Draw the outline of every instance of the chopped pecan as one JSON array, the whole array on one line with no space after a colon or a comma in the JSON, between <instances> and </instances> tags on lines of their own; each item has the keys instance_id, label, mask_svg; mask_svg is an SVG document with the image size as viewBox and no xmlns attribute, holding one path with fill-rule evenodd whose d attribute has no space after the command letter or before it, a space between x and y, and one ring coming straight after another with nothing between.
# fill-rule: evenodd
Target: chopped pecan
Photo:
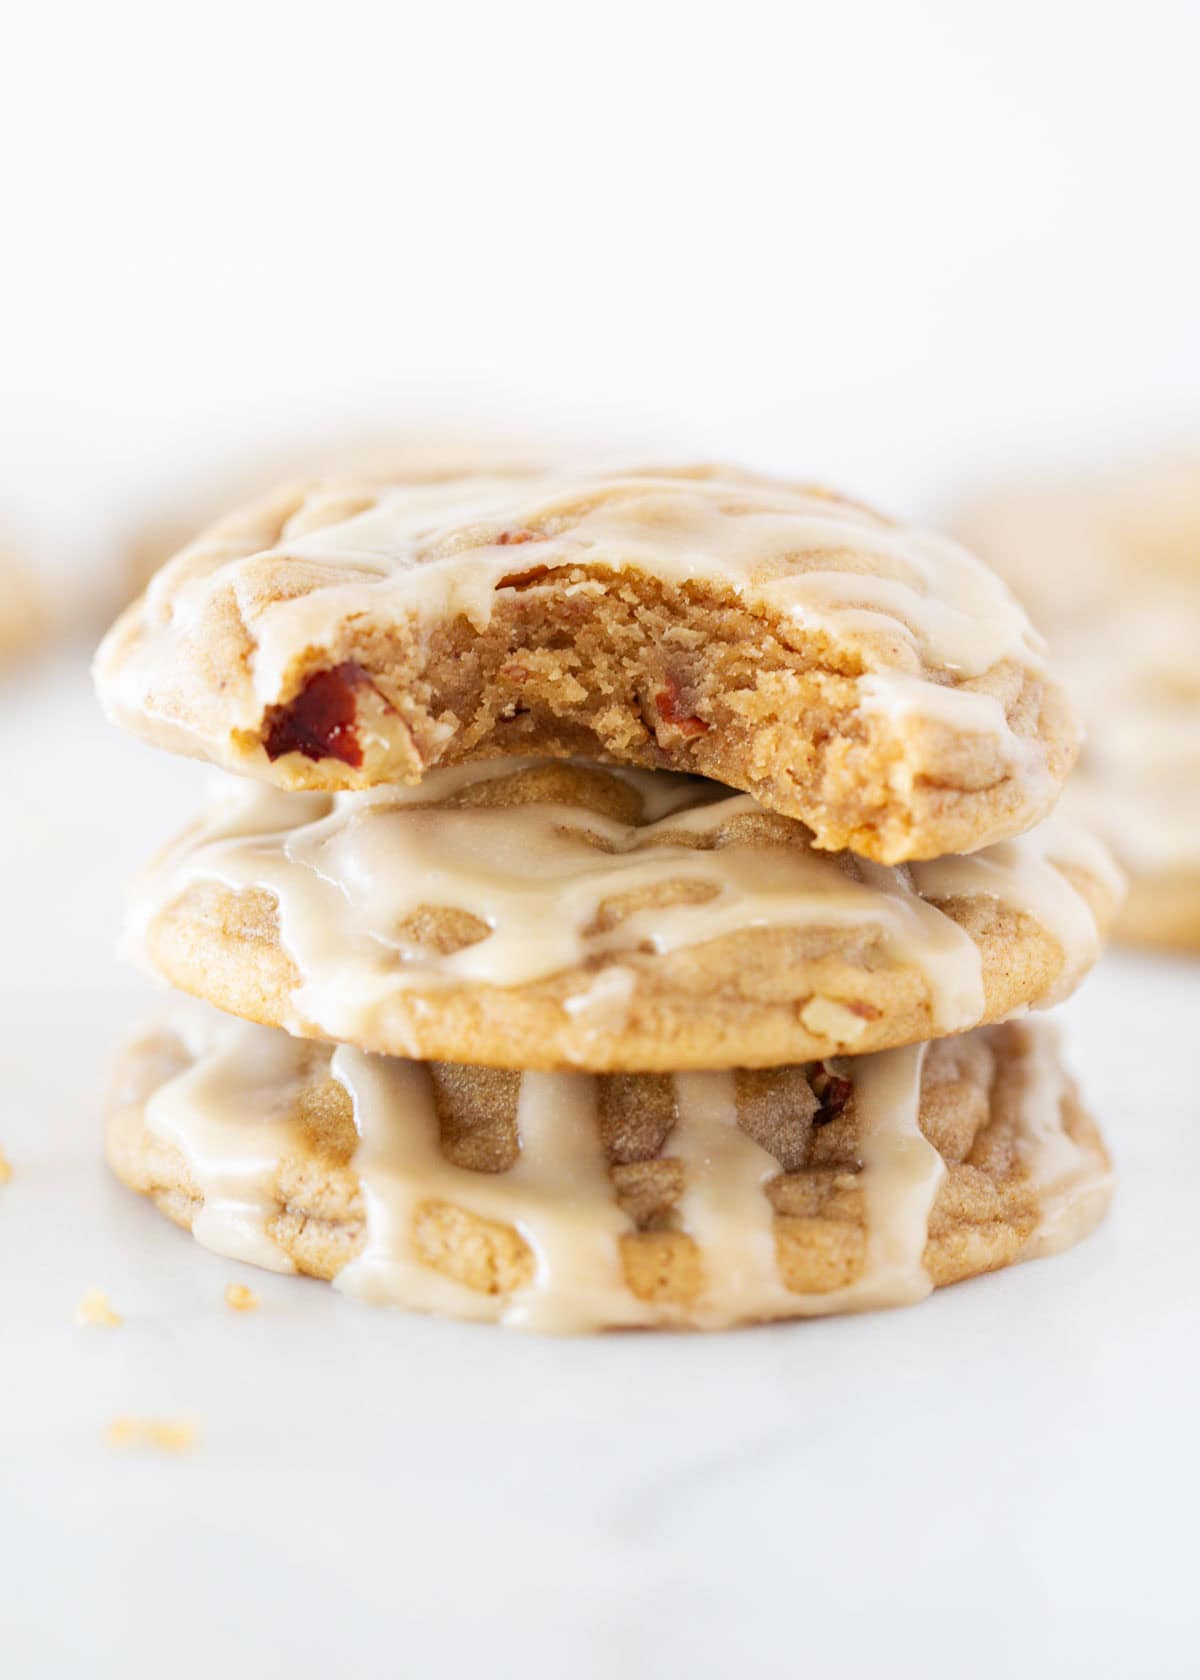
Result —
<instances>
[{"instance_id":1,"label":"chopped pecan","mask_svg":"<svg viewBox=\"0 0 1200 1680\"><path fill-rule=\"evenodd\" d=\"M684 711L681 706L681 689L677 680L669 675L664 681L664 686L654 694L654 701L660 720L688 740L709 732L710 725L697 715Z\"/></svg>"},{"instance_id":2,"label":"chopped pecan","mask_svg":"<svg viewBox=\"0 0 1200 1680\"><path fill-rule=\"evenodd\" d=\"M843 1004L849 1011L860 1018L867 1021L874 1021L880 1018L882 1010L864 1000L855 1000Z\"/></svg>"}]
</instances>

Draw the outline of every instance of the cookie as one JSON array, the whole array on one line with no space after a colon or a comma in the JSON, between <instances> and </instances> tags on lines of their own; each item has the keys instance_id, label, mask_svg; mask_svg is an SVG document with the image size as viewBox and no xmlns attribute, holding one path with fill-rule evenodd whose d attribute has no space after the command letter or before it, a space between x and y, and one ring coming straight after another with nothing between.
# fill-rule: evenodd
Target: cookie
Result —
<instances>
[{"instance_id":1,"label":"cookie","mask_svg":"<svg viewBox=\"0 0 1200 1680\"><path fill-rule=\"evenodd\" d=\"M478 1067L400 1061L295 1040L272 1030L210 1019L179 1030L159 1027L134 1040L122 1056L109 1105L108 1156L117 1175L217 1252L282 1271L308 1272L366 1300L552 1332L649 1325L707 1328L916 1302L935 1287L1066 1247L1094 1227L1108 1204L1111 1174L1105 1149L1058 1057L1056 1037L1045 1025L1012 1024L877 1056L751 1072L624 1076L501 1073Z\"/></svg>"},{"instance_id":2,"label":"cookie","mask_svg":"<svg viewBox=\"0 0 1200 1680\"><path fill-rule=\"evenodd\" d=\"M704 774L756 796L765 807L806 822L820 849L847 849L886 863L975 849L1025 830L1048 811L1077 754L1077 727L1024 614L994 574L949 540L903 528L843 498L722 468L572 478L496 475L417 485L358 480L301 485L217 525L178 555L108 634L97 659L98 690L111 717L155 743L295 789L341 790L420 781L435 767L507 755L585 756L607 762Z\"/></svg>"},{"instance_id":3,"label":"cookie","mask_svg":"<svg viewBox=\"0 0 1200 1680\"><path fill-rule=\"evenodd\" d=\"M1121 886L1101 847L1052 819L1029 835L969 855L891 867L816 851L803 824L763 810L751 797L700 779L552 761L501 760L432 772L420 786L354 794L284 794L252 784L232 784L227 800L159 860L135 893L133 932L151 966L174 986L259 1023L395 1055L540 1070L640 1071L765 1066L848 1052L863 1053L954 1032L1065 996L1092 962Z\"/></svg>"},{"instance_id":4,"label":"cookie","mask_svg":"<svg viewBox=\"0 0 1200 1680\"><path fill-rule=\"evenodd\" d=\"M1115 929L1120 937L1151 944L1200 950L1200 461L1171 462L1082 481L995 494L961 516L963 525L1012 580L1052 640L1056 664L1087 723L1087 746L1065 796L1066 806L1105 838L1131 876L1131 892Z\"/></svg>"},{"instance_id":5,"label":"cookie","mask_svg":"<svg viewBox=\"0 0 1200 1680\"><path fill-rule=\"evenodd\" d=\"M47 614L44 600L32 577L12 558L0 550L0 664L22 657L33 649L43 638L47 625Z\"/></svg>"},{"instance_id":6,"label":"cookie","mask_svg":"<svg viewBox=\"0 0 1200 1680\"><path fill-rule=\"evenodd\" d=\"M1095 621L1052 632L1090 728L1084 756L1064 796L1068 811L1103 836L1130 878L1130 889L1115 929L1119 937L1137 943L1200 951L1200 583L1190 600L1178 590L1147 601L1122 603ZM1120 634L1113 635L1112 614L1119 616Z\"/></svg>"},{"instance_id":7,"label":"cookie","mask_svg":"<svg viewBox=\"0 0 1200 1680\"><path fill-rule=\"evenodd\" d=\"M1104 612L1118 599L1128 605L1177 587L1193 588L1200 579L1200 456L1176 455L1053 478L1003 484L976 495L953 513L952 528L1010 582L1041 628Z\"/></svg>"}]
</instances>

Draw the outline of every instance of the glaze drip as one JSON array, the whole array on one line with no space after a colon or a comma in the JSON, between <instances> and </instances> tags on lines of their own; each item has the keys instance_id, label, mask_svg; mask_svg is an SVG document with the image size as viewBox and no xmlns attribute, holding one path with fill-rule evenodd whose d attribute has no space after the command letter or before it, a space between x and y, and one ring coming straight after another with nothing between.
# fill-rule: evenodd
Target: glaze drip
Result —
<instances>
[{"instance_id":1,"label":"glaze drip","mask_svg":"<svg viewBox=\"0 0 1200 1680\"><path fill-rule=\"evenodd\" d=\"M1072 868L1116 888L1111 865L1090 839L1053 818L1029 835L962 857L893 868L814 850L802 825L764 812L752 797L671 773L561 767L556 775L599 777L634 801L636 820L622 820L585 807L572 791L525 804L490 785L517 787L537 763L514 759L433 772L419 788L336 795L289 795L249 788L182 839L148 875L139 890L133 925L144 930L193 883L206 880L274 895L281 939L302 980L294 1001L297 1017L325 1037L371 1043L380 1014L400 991L468 986L517 987L573 972L579 981L564 1007L592 1031L616 1032L638 989L638 961L758 929L871 930L892 963L913 966L926 980L936 1032L963 1031L979 1022L985 1009L980 950L960 925L930 900L988 897L1032 917L1062 945L1064 969L1055 995L1064 995L1098 954L1096 916L1067 876ZM437 947L422 930L429 911L452 915L455 937Z\"/></svg>"},{"instance_id":2,"label":"glaze drip","mask_svg":"<svg viewBox=\"0 0 1200 1680\"><path fill-rule=\"evenodd\" d=\"M734 1073L682 1074L673 1079L675 1117L660 1153L682 1169L683 1188L673 1211L673 1225L695 1241L703 1270L698 1296L686 1302L643 1300L631 1292L622 1270L622 1243L636 1228L618 1201L600 1130L597 1079L581 1074L521 1075L517 1109L520 1155L506 1171L476 1171L454 1164L444 1155L429 1066L338 1048L328 1068L350 1097L359 1140L348 1165L360 1184L364 1226L361 1248L337 1276L337 1287L360 1299L550 1332L686 1323L712 1329L747 1321L900 1305L923 1298L933 1285L923 1263L930 1219L947 1167L919 1127L925 1045L846 1061L839 1066L853 1086L866 1234L861 1271L845 1286L806 1295L788 1289L780 1274L771 1187L783 1171L774 1156L740 1129ZM271 1235L282 1155L306 1147L294 1099L314 1050L278 1032L241 1023L210 1022L191 1042L192 1065L161 1079L145 1110L149 1130L181 1153L203 1204L193 1226L199 1241L221 1253L286 1270L292 1266ZM1094 1223L1108 1195L1108 1181L1064 1125L1066 1091L1051 1032L1041 1024L1016 1028L1022 1088L1018 1145L1042 1216L1024 1252L1039 1255L1066 1246ZM415 1236L423 1210L442 1203L516 1231L534 1258L528 1283L506 1293L469 1287L426 1263Z\"/></svg>"}]
</instances>

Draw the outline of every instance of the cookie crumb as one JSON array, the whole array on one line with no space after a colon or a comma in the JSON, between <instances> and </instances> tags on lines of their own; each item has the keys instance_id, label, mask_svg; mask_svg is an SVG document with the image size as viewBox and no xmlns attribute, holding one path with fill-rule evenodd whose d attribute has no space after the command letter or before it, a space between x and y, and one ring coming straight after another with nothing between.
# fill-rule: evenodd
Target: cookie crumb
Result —
<instances>
[{"instance_id":1,"label":"cookie crumb","mask_svg":"<svg viewBox=\"0 0 1200 1680\"><path fill-rule=\"evenodd\" d=\"M0 1185L8 1183L11 1179L13 1175L13 1167L1 1147L0 1150Z\"/></svg>"},{"instance_id":2,"label":"cookie crumb","mask_svg":"<svg viewBox=\"0 0 1200 1680\"><path fill-rule=\"evenodd\" d=\"M198 1436L198 1430L194 1420L187 1417L157 1419L122 1413L109 1424L106 1434L107 1443L112 1447L121 1449L146 1445L162 1451L177 1453L188 1451L194 1446Z\"/></svg>"},{"instance_id":3,"label":"cookie crumb","mask_svg":"<svg viewBox=\"0 0 1200 1680\"><path fill-rule=\"evenodd\" d=\"M73 1323L78 1327L90 1326L105 1327L116 1327L122 1323L121 1316L113 1310L104 1291L96 1288L89 1288L82 1296L75 1310Z\"/></svg>"},{"instance_id":4,"label":"cookie crumb","mask_svg":"<svg viewBox=\"0 0 1200 1680\"><path fill-rule=\"evenodd\" d=\"M238 1283L229 1283L225 1290L224 1297L226 1305L232 1310L243 1313L257 1309L260 1303L257 1294L246 1285Z\"/></svg>"}]
</instances>

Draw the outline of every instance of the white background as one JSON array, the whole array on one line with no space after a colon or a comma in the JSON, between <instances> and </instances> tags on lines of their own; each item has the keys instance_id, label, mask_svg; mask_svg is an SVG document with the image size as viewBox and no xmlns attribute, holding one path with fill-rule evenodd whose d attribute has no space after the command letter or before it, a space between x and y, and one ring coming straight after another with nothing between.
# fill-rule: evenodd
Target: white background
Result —
<instances>
[{"instance_id":1,"label":"white background","mask_svg":"<svg viewBox=\"0 0 1200 1680\"><path fill-rule=\"evenodd\" d=\"M1197 437L1200 390L1197 27L1189 4L507 5L212 4L40 5L8 19L0 61L0 520L55 581L64 616L112 592L125 535L218 472L312 435L419 420L589 439L662 456L719 455L836 481L902 513L925 514L992 472ZM0 1137L17 1175L0 1193L0 1668L15 1676L382 1672L543 1676L812 1671L825 1675L1194 1674L1199 1137L1193 1054L1200 968L1156 959L1114 958L1066 1011L1076 1066L1118 1151L1123 1186L1113 1222L1075 1255L948 1292L912 1313L711 1338L625 1338L562 1345L367 1311L303 1281L255 1278L265 1310L235 1319L220 1297L233 1274L108 1181L98 1160L98 1091L107 1050L142 997L111 960L122 880L195 801L197 774L112 735L86 694L82 626L74 647L0 688L5 823L0 830ZM186 1460L110 1456L100 1442L108 1417L120 1411L195 1411L202 1445ZM126 1314L117 1332L73 1330L71 1308L95 1284Z\"/></svg>"},{"instance_id":2,"label":"white background","mask_svg":"<svg viewBox=\"0 0 1200 1680\"><path fill-rule=\"evenodd\" d=\"M246 444L376 411L517 418L830 477L906 513L1001 464L1198 430L1200 251L1195 8L1186 3L842 1L838 4L466 3L112 4L26 6L8 28L0 68L3 497L52 543L90 551L139 500Z\"/></svg>"}]
</instances>

